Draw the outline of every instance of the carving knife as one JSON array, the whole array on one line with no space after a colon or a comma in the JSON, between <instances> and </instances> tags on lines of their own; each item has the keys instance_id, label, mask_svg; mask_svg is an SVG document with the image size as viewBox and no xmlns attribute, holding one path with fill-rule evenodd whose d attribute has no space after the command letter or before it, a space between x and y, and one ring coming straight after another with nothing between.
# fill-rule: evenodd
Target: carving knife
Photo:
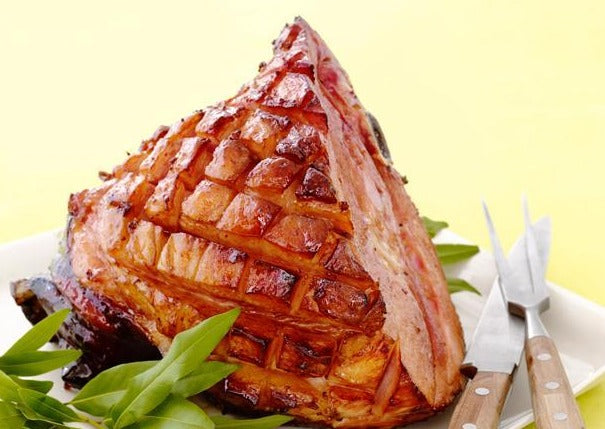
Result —
<instances>
[{"instance_id":1,"label":"carving knife","mask_svg":"<svg viewBox=\"0 0 605 429\"><path fill-rule=\"evenodd\" d=\"M501 412L511 385L513 376L522 356L525 334L525 325L522 319L510 315L499 285L499 276L494 282L484 307L470 346L467 352L461 369L462 373L470 379L456 406L449 425L449 429L494 429L498 427ZM542 218L531 227L538 243L538 251L542 260L547 261L550 244L550 222L548 218ZM527 266L519 263L525 261L525 236L522 236L513 247L509 255L510 265ZM529 281L531 275L528 269L515 272L520 279Z\"/></svg>"}]
</instances>

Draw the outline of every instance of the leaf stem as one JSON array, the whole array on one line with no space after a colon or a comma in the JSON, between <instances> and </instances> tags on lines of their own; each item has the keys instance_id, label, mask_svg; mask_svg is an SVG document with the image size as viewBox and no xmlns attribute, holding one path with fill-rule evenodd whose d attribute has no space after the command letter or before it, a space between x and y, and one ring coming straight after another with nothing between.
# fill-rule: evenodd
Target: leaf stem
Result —
<instances>
[{"instance_id":1,"label":"leaf stem","mask_svg":"<svg viewBox=\"0 0 605 429\"><path fill-rule=\"evenodd\" d=\"M76 413L81 420L81 421L90 425L97 429L106 429L106 428L102 423L95 420L82 413Z\"/></svg>"}]
</instances>

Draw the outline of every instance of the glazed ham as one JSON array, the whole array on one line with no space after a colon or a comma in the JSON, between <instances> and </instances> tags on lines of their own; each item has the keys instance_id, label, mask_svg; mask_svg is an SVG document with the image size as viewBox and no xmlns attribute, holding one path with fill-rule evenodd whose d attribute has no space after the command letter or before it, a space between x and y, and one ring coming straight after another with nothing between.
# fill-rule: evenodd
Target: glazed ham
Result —
<instances>
[{"instance_id":1,"label":"glazed ham","mask_svg":"<svg viewBox=\"0 0 605 429\"><path fill-rule=\"evenodd\" d=\"M462 334L434 248L404 187L404 180L393 168L377 122L365 112L355 95L347 76L320 37L301 18L285 28L274 44L274 58L261 65L259 75L230 99L181 119L171 127L162 127L111 173L104 173L102 186L72 195L69 204L70 219L66 236L66 253L54 266L51 281L39 279L15 284L14 295L33 321L58 302L75 310L71 325L86 335L62 334L67 343L85 348L83 359L66 373L66 380L78 386L104 367L128 360L149 358L166 351L177 333L212 315L240 306L242 313L229 334L216 349L212 358L239 363L242 368L211 389L212 397L233 411L288 413L300 423L338 427L391 427L427 418L450 404L463 383L458 371L463 352Z\"/></svg>"}]
</instances>

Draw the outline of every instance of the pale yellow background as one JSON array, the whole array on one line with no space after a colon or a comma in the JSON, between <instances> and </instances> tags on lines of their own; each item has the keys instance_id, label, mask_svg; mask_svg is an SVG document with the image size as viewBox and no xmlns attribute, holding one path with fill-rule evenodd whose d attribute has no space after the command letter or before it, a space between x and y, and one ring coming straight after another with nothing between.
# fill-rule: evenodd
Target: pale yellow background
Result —
<instances>
[{"instance_id":1,"label":"pale yellow background","mask_svg":"<svg viewBox=\"0 0 605 429\"><path fill-rule=\"evenodd\" d=\"M423 214L448 220L453 230L484 246L489 245L479 201L482 196L489 202L505 245L509 246L521 229L520 194L527 192L534 215L551 214L554 227L554 242L548 278L599 303L605 304L604 280L605 214L605 1L469 1L332 2L326 1L167 2L162 6L145 2L2 2L0 14L0 241L7 241L62 225L69 193L98 183L96 171L110 168L160 125L233 94L243 82L253 77L259 62L270 57L270 42L287 22L300 13L320 32L347 71L363 104L380 119L398 169L410 179L408 189ZM588 428L605 428L605 383L579 398Z\"/></svg>"}]
</instances>

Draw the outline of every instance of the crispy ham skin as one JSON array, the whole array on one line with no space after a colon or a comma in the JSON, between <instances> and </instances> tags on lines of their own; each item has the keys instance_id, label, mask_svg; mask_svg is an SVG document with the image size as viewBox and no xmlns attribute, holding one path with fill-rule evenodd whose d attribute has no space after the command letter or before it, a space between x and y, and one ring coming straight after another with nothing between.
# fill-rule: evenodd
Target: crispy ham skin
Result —
<instances>
[{"instance_id":1,"label":"crispy ham skin","mask_svg":"<svg viewBox=\"0 0 605 429\"><path fill-rule=\"evenodd\" d=\"M355 96L347 76L321 38L301 19L297 19L274 41L274 57L261 67L257 77L232 98L184 118L171 127L162 127L111 174L107 173L101 186L72 195L69 202L70 221L67 233L67 254L52 272L52 283L90 331L111 332L117 314L135 338L144 338L152 347L147 353L166 352L174 335L210 316L237 306L242 308L241 317L213 354L213 358L240 363L242 368L211 389L212 397L230 409L291 414L301 423L337 427L390 427L425 419L448 405L463 385L458 369L464 352L461 327L448 294L445 279L432 244L398 174L392 166L376 120L368 116Z\"/></svg>"}]
</instances>

